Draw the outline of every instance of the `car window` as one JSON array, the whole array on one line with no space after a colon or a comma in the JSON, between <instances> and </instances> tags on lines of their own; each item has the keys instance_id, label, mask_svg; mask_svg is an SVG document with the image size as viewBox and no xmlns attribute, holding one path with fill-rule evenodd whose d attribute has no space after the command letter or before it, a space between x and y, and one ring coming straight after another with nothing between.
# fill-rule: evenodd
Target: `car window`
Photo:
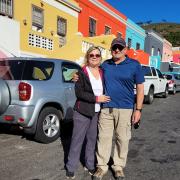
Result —
<instances>
[{"instance_id":1,"label":"car window","mask_svg":"<svg viewBox=\"0 0 180 180\"><path fill-rule=\"evenodd\" d=\"M73 83L72 79L74 74L74 73L79 72L77 71L81 69L81 67L73 63L68 63L70 62L66 63L68 62L64 63L62 63L62 72L63 80L64 82L68 82L69 84L69 82Z\"/></svg>"},{"instance_id":2,"label":"car window","mask_svg":"<svg viewBox=\"0 0 180 180\"><path fill-rule=\"evenodd\" d=\"M51 78L53 71L54 67L54 63L52 62L43 61L31 60L7 60L3 61L0 61L0 78L7 80L47 80Z\"/></svg>"},{"instance_id":3,"label":"car window","mask_svg":"<svg viewBox=\"0 0 180 180\"><path fill-rule=\"evenodd\" d=\"M25 63L24 61L18 61L20 60L15 61L9 60L2 60L4 61L0 61L0 78L4 79L5 80L21 80L24 67Z\"/></svg>"},{"instance_id":4,"label":"car window","mask_svg":"<svg viewBox=\"0 0 180 180\"><path fill-rule=\"evenodd\" d=\"M157 69L156 68L158 75L159 78L163 78L164 80L164 78L161 72Z\"/></svg>"},{"instance_id":5,"label":"car window","mask_svg":"<svg viewBox=\"0 0 180 180\"><path fill-rule=\"evenodd\" d=\"M174 74L174 78L177 80L180 80L180 74Z\"/></svg>"},{"instance_id":6,"label":"car window","mask_svg":"<svg viewBox=\"0 0 180 180\"><path fill-rule=\"evenodd\" d=\"M144 74L144 76L152 76L151 70L150 67L146 66L142 66L142 70Z\"/></svg>"},{"instance_id":7,"label":"car window","mask_svg":"<svg viewBox=\"0 0 180 180\"><path fill-rule=\"evenodd\" d=\"M156 71L154 67L152 67L152 70L153 76L157 76L157 75Z\"/></svg>"},{"instance_id":8,"label":"car window","mask_svg":"<svg viewBox=\"0 0 180 180\"><path fill-rule=\"evenodd\" d=\"M23 80L47 80L51 78L54 68L54 64L53 62L43 61L31 61L31 60L26 62L25 69L23 75Z\"/></svg>"},{"instance_id":9,"label":"car window","mask_svg":"<svg viewBox=\"0 0 180 180\"><path fill-rule=\"evenodd\" d=\"M172 75L165 75L165 76L167 80L171 80L172 79Z\"/></svg>"}]
</instances>

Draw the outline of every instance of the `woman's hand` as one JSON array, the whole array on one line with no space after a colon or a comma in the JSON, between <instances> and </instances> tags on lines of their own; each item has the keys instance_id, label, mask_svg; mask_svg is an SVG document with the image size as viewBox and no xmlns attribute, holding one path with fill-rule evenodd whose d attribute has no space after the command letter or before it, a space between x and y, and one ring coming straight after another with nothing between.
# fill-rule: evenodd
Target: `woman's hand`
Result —
<instances>
[{"instance_id":1,"label":"woman's hand","mask_svg":"<svg viewBox=\"0 0 180 180\"><path fill-rule=\"evenodd\" d=\"M109 102L111 100L110 97L111 96L102 95L97 97L97 101L98 103Z\"/></svg>"}]
</instances>

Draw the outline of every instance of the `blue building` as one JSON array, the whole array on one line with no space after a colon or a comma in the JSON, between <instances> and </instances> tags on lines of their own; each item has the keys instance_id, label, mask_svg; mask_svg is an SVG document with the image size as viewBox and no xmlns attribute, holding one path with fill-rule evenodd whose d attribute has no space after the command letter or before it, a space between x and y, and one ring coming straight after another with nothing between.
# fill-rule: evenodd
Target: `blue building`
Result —
<instances>
[{"instance_id":1,"label":"blue building","mask_svg":"<svg viewBox=\"0 0 180 180\"><path fill-rule=\"evenodd\" d=\"M131 20L129 19L127 19L126 37L126 41L129 48L129 49L131 48L135 50L144 50L145 39L146 35L145 30L143 29L138 25Z\"/></svg>"}]
</instances>

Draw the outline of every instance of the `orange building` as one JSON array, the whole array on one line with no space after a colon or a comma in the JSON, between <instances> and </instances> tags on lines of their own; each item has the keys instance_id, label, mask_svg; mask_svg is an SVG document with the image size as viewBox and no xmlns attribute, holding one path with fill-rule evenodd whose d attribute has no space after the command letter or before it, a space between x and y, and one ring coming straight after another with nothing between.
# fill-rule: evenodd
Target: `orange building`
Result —
<instances>
[{"instance_id":1,"label":"orange building","mask_svg":"<svg viewBox=\"0 0 180 180\"><path fill-rule=\"evenodd\" d=\"M121 36L125 39L126 27L126 23L127 17L114 8L106 2L103 0L77 0L75 1L79 3L79 7L81 8L81 12L79 14L79 18L78 31L82 33L84 37L90 37L104 35L108 35L113 34L116 36Z\"/></svg>"}]
</instances>

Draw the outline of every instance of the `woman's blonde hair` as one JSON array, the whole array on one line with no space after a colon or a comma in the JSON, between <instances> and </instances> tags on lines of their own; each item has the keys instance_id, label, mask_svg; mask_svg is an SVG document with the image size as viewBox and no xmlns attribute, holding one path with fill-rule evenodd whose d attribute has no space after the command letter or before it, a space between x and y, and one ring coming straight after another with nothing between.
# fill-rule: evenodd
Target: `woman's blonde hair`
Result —
<instances>
[{"instance_id":1,"label":"woman's blonde hair","mask_svg":"<svg viewBox=\"0 0 180 180\"><path fill-rule=\"evenodd\" d=\"M89 54L94 50L98 50L100 54L101 57L100 57L102 61L101 51L99 47L95 46L91 46L87 51L84 58L84 64L87 65L88 65L89 58Z\"/></svg>"}]
</instances>

